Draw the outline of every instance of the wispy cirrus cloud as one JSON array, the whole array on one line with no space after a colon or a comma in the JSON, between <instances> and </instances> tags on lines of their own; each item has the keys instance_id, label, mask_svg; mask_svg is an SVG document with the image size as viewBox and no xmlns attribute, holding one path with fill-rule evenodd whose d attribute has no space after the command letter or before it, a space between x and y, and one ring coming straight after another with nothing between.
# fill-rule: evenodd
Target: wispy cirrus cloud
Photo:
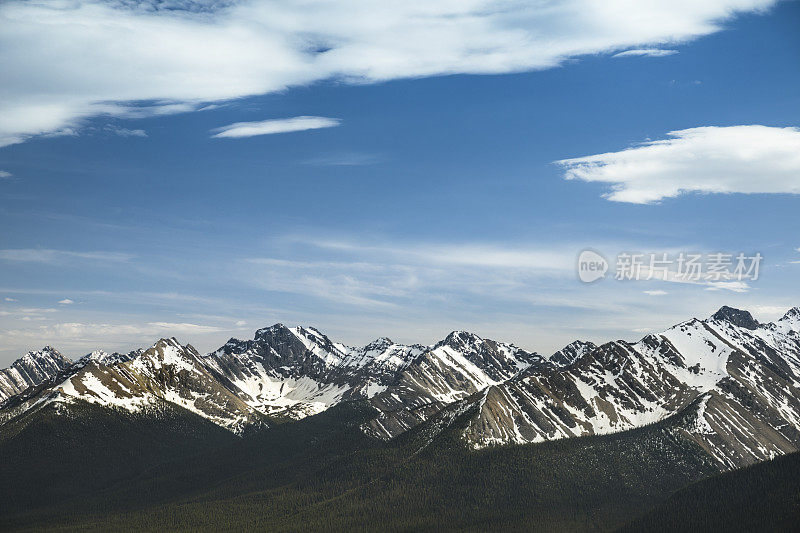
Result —
<instances>
[{"instance_id":1,"label":"wispy cirrus cloud","mask_svg":"<svg viewBox=\"0 0 800 533\"><path fill-rule=\"evenodd\" d=\"M759 320L768 320L773 321L782 317L793 305L778 306L772 305L755 305L749 308Z\"/></svg>"},{"instance_id":2,"label":"wispy cirrus cloud","mask_svg":"<svg viewBox=\"0 0 800 533\"><path fill-rule=\"evenodd\" d=\"M104 262L126 262L136 257L131 254L115 252L96 251L84 252L49 249L0 249L0 260L11 262L26 262L50 264L58 263L68 261L80 260Z\"/></svg>"},{"instance_id":3,"label":"wispy cirrus cloud","mask_svg":"<svg viewBox=\"0 0 800 533\"><path fill-rule=\"evenodd\" d=\"M111 124L104 126L103 131L109 134L118 136L123 137L143 137L143 138L148 136L146 131L142 129L132 129L126 128Z\"/></svg>"},{"instance_id":4,"label":"wispy cirrus cloud","mask_svg":"<svg viewBox=\"0 0 800 533\"><path fill-rule=\"evenodd\" d=\"M553 351L575 337L600 341L627 335L631 328L646 327L654 330L724 304L744 306L745 299L759 298L758 303L767 303L764 291L745 293L749 279L738 286L663 282L679 280L654 278L649 282L619 282L609 279L593 284L580 284L575 273L575 258L586 243L545 242L513 243L491 242L434 242L348 235L328 239L322 231L284 237L265 244L257 255L192 258L175 266L219 273L213 280L213 292L200 288L191 294L82 290L80 286L0 288L0 293L21 298L26 307L11 302L0 305L0 357L10 362L29 349L50 343L77 356L100 347L120 351L147 345L160 336L182 336L202 351L215 349L231 336L240 336L246 324L253 329L277 322L313 324L340 340L355 344L368 342L372 336L387 335L411 342L435 342L451 329L470 329L494 338L520 342L533 349ZM601 250L644 249L648 247L603 243L595 243ZM46 308L66 295L81 305L63 304ZM164 279L150 278L156 286ZM706 288L726 289L705 293ZM721 278L719 283L736 282Z\"/></svg>"},{"instance_id":5,"label":"wispy cirrus cloud","mask_svg":"<svg viewBox=\"0 0 800 533\"><path fill-rule=\"evenodd\" d=\"M677 54L677 50L667 49L647 48L645 49L634 49L628 50L614 54L612 57L616 58L625 57L662 57Z\"/></svg>"},{"instance_id":6,"label":"wispy cirrus cloud","mask_svg":"<svg viewBox=\"0 0 800 533\"><path fill-rule=\"evenodd\" d=\"M695 298L705 290L718 291L718 300L724 300L726 294L744 294L751 290L756 274L736 275L723 273L716 277L694 279L680 274L674 269L650 271L648 265L642 265L638 281L618 281L611 278L592 286L577 281L575 260L584 243L530 243L526 246L498 243L466 242L462 243L418 242L381 239L343 239L296 235L284 237L284 244L291 252L287 257L305 259L300 260L277 257L252 257L243 261L236 273L237 279L271 292L297 295L322 304L340 307L368 309L372 312L409 311L423 307L434 309L450 309L450 313L466 313L468 309L528 309L535 307L579 312L616 302L614 311L622 313L626 306L651 305L661 296L674 293ZM627 249L618 243L595 243L603 250ZM598 291L614 296L598 296Z\"/></svg>"},{"instance_id":7,"label":"wispy cirrus cloud","mask_svg":"<svg viewBox=\"0 0 800 533\"><path fill-rule=\"evenodd\" d=\"M751 290L751 286L745 281L721 281L719 282L705 282L707 286L704 290L710 291L727 290L736 293L745 293Z\"/></svg>"},{"instance_id":8,"label":"wispy cirrus cloud","mask_svg":"<svg viewBox=\"0 0 800 533\"><path fill-rule=\"evenodd\" d=\"M116 339L129 337L144 342L150 342L150 337L157 336L175 336L185 334L215 333L223 330L216 326L187 323L159 322L131 323L95 323L73 322L60 322L24 329L11 329L0 332L0 339L6 339L10 338L49 343L64 342L85 339L90 339L98 343L110 338Z\"/></svg>"},{"instance_id":9,"label":"wispy cirrus cloud","mask_svg":"<svg viewBox=\"0 0 800 533\"><path fill-rule=\"evenodd\" d=\"M299 116L285 119L275 119L253 122L240 122L221 127L214 130L213 138L240 138L264 135L302 131L334 127L340 125L341 121L335 118L308 116Z\"/></svg>"},{"instance_id":10,"label":"wispy cirrus cloud","mask_svg":"<svg viewBox=\"0 0 800 533\"><path fill-rule=\"evenodd\" d=\"M574 273L574 246L506 246L487 243L466 243L458 244L436 243L415 243L390 245L341 240L308 239L301 242L323 249L375 256L390 257L408 264L441 265L451 265L519 269L565 273Z\"/></svg>"},{"instance_id":11,"label":"wispy cirrus cloud","mask_svg":"<svg viewBox=\"0 0 800 533\"><path fill-rule=\"evenodd\" d=\"M5 317L14 317L24 321L28 321L38 319L43 319L45 315L47 315L58 312L58 309L52 308L44 308L26 307L20 308L14 307L16 308L6 308L0 309L0 316Z\"/></svg>"},{"instance_id":12,"label":"wispy cirrus cloud","mask_svg":"<svg viewBox=\"0 0 800 533\"><path fill-rule=\"evenodd\" d=\"M295 237L288 240L311 254L298 249L295 253L314 257L303 260L290 260L273 257L253 257L246 259L238 277L264 290L302 295L325 300L336 304L374 309L399 309L425 301L441 304L445 301L489 296L496 301L528 299L538 280L557 278L571 281L574 275L574 249L564 246L517 247L485 243L448 244L444 243L400 243L392 245L361 241ZM547 295L537 295L537 301L547 301ZM563 298L560 304L569 305L570 298Z\"/></svg>"},{"instance_id":13,"label":"wispy cirrus cloud","mask_svg":"<svg viewBox=\"0 0 800 533\"><path fill-rule=\"evenodd\" d=\"M793 127L772 127L760 125L743 125L726 127L707 126L668 132L668 139L645 142L625 150L556 161L565 170L565 178L611 184L612 191L603 196L610 201L647 204L689 193L747 193L800 194L800 129Z\"/></svg>"},{"instance_id":14,"label":"wispy cirrus cloud","mask_svg":"<svg viewBox=\"0 0 800 533\"><path fill-rule=\"evenodd\" d=\"M665 269L656 267L652 268L646 263L637 269L635 279L649 281L663 282L687 285L693 285L704 288L704 290L711 291L725 290L738 293L746 293L752 288L750 284L759 278L761 272L756 270L738 273L728 271L712 276L687 276L685 272L679 273L675 265ZM662 290L645 290L643 294L654 295L663 295L668 294Z\"/></svg>"},{"instance_id":15,"label":"wispy cirrus cloud","mask_svg":"<svg viewBox=\"0 0 800 533\"><path fill-rule=\"evenodd\" d=\"M84 118L97 115L130 116L198 110L213 102L269 93L331 79L360 83L460 73L495 74L551 68L586 54L608 54L635 47L643 49L676 42L684 42L719 31L732 16L768 9L776 0L712 0L678 3L668 0L644 2L597 2L593 0L568 0L545 4L496 0L376 2L370 0L258 2L182 3L161 10L159 2L37 1L12 0L0 3L0 122L0 146L17 143L34 136L80 127Z\"/></svg>"}]
</instances>

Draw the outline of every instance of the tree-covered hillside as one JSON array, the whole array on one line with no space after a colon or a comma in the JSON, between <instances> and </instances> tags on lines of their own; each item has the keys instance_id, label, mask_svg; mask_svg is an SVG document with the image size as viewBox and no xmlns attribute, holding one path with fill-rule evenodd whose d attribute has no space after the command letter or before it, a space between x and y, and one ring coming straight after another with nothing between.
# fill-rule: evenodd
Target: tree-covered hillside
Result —
<instances>
[{"instance_id":1,"label":"tree-covered hillside","mask_svg":"<svg viewBox=\"0 0 800 533\"><path fill-rule=\"evenodd\" d=\"M149 457L140 450L146 438L138 439L136 455L124 446L128 440L117 423L82 429L81 435L92 434L92 442L71 437L55 416L46 430L64 433L62 449L45 462L21 451L32 444L24 433L0 445L5 462L2 502L18 491L37 491L31 480L42 482L48 476L41 468L86 469L85 477L55 476L43 494L59 494L61 498L38 498L35 505L17 508L14 514L5 513L3 529L192 530L409 530L498 529L556 531L604 531L621 526L688 484L718 472L705 452L681 435L677 419L614 435L562 440L549 443L470 450L457 439L458 418L421 451L418 446L429 428L424 427L390 444L367 439L356 426L372 414L366 404L342 404L318 416L273 427L242 439L218 440L213 432L203 439L208 448L190 446L194 437L173 444L170 454L150 440L154 453ZM188 414L183 422L171 420L172 435L194 423ZM109 417L87 417L84 425ZM31 500L24 494L17 503Z\"/></svg>"}]
</instances>

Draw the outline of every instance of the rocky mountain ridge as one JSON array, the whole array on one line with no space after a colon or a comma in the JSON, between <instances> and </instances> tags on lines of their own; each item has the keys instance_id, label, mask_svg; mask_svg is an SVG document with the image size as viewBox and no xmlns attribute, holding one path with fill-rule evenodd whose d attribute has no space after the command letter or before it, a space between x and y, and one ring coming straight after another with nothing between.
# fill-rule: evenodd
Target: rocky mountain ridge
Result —
<instances>
[{"instance_id":1,"label":"rocky mountain ridge","mask_svg":"<svg viewBox=\"0 0 800 533\"><path fill-rule=\"evenodd\" d=\"M543 441L628 430L684 413L687 423L680 429L726 468L741 466L800 449L800 309L794 308L775 323L759 324L748 312L725 307L706 320L692 319L633 343L618 340L598 346L577 340L549 357L457 330L435 345L402 345L382 337L358 349L333 341L316 329L276 325L258 330L252 340L231 339L217 351L204 355L174 339L162 339L150 348L125 354L94 352L73 363L51 349L29 353L0 374L3 395L0 407L0 433L3 423L55 403L67 410L81 401L137 412L155 411L169 403L236 433L319 413L346 400L368 402L377 415L361 426L365 434L378 439L391 439L424 422L433 421L432 427L447 428L453 412L471 413L467 424L459 430L464 443L472 447Z\"/></svg>"}]
</instances>

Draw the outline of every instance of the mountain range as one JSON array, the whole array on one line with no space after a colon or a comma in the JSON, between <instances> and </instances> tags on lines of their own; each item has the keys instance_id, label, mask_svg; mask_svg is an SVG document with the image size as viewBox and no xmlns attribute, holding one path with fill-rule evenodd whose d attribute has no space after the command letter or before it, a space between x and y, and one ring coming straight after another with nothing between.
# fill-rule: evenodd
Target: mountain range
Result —
<instances>
[{"instance_id":1,"label":"mountain range","mask_svg":"<svg viewBox=\"0 0 800 533\"><path fill-rule=\"evenodd\" d=\"M257 330L252 340L233 339L207 355L173 338L159 340L150 347L125 354L96 351L73 362L51 347L29 352L0 373L0 449L14 449L41 428L55 425L73 438L71 427L83 424L123 424L137 428L169 422L170 431L185 436L210 432L224 442L249 442L331 422L359 443L354 449L398 447L414 455L440 449L493 450L561 442L621 442L616 435L645 435L633 449L650 446L654 438L665 453L694 466L684 471L724 472L800 451L800 308L793 308L775 323L758 323L748 311L724 307L706 319L693 318L633 343L619 340L599 345L577 340L552 355L543 355L463 331L455 331L433 345L397 344L384 336L360 348L337 343L315 328L275 325Z\"/></svg>"}]
</instances>

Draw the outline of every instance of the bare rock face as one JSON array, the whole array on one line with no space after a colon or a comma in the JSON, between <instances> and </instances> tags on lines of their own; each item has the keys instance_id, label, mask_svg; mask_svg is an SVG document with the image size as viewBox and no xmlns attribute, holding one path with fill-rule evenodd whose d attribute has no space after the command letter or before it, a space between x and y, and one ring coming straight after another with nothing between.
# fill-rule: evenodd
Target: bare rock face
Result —
<instances>
[{"instance_id":1,"label":"bare rock face","mask_svg":"<svg viewBox=\"0 0 800 533\"><path fill-rule=\"evenodd\" d=\"M759 322L752 316L750 312L726 306L722 306L712 317L712 319L720 321L725 321L737 326L752 330L758 329Z\"/></svg>"}]
</instances>

